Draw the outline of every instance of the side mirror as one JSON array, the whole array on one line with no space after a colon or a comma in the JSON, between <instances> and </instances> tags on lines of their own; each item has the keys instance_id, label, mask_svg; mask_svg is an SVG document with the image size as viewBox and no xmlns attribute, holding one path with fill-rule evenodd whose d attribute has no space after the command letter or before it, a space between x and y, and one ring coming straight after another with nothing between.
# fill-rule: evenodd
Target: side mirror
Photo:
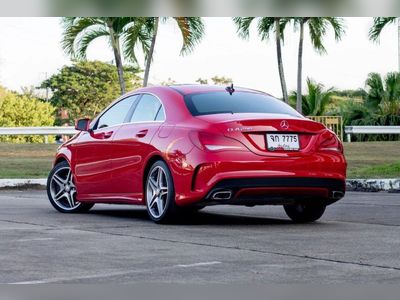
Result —
<instances>
[{"instance_id":1,"label":"side mirror","mask_svg":"<svg viewBox=\"0 0 400 300\"><path fill-rule=\"evenodd\" d=\"M80 119L76 121L75 125L75 129L79 131L89 131L90 123L90 119L84 118L86 119Z\"/></svg>"}]
</instances>

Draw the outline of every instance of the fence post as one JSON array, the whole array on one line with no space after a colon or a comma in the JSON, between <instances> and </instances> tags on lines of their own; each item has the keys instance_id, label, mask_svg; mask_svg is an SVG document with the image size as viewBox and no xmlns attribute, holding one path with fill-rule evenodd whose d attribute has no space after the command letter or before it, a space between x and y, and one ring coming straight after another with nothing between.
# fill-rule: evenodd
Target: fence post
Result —
<instances>
[{"instance_id":1,"label":"fence post","mask_svg":"<svg viewBox=\"0 0 400 300\"><path fill-rule=\"evenodd\" d=\"M347 142L350 143L351 143L351 135L349 132L347 135Z\"/></svg>"}]
</instances>

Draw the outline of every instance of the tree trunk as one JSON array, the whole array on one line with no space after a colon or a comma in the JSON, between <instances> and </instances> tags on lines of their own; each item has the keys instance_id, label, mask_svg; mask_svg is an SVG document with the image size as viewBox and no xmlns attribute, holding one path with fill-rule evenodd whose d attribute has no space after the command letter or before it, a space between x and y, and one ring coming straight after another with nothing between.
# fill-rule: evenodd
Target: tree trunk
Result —
<instances>
[{"instance_id":1,"label":"tree trunk","mask_svg":"<svg viewBox=\"0 0 400 300\"><path fill-rule=\"evenodd\" d=\"M398 19L398 72L400 72L400 16Z\"/></svg>"},{"instance_id":2,"label":"tree trunk","mask_svg":"<svg viewBox=\"0 0 400 300\"><path fill-rule=\"evenodd\" d=\"M284 72L282 57L280 30L280 18L275 18L276 36L277 57L280 80L283 98L284 103L288 103L288 97L286 84Z\"/></svg>"},{"instance_id":3,"label":"tree trunk","mask_svg":"<svg viewBox=\"0 0 400 300\"><path fill-rule=\"evenodd\" d=\"M301 20L300 27L300 36L298 52L298 64L297 85L297 93L296 110L300 113L302 113L302 64L303 48L304 32L304 28L305 22Z\"/></svg>"},{"instance_id":4,"label":"tree trunk","mask_svg":"<svg viewBox=\"0 0 400 300\"><path fill-rule=\"evenodd\" d=\"M123 72L123 67L120 48L119 42L119 38L116 36L112 27L112 23L108 25L110 33L111 43L113 49L118 75L119 82L121 91L121 95L125 94L126 93L126 89L124 77Z\"/></svg>"},{"instance_id":5,"label":"tree trunk","mask_svg":"<svg viewBox=\"0 0 400 300\"><path fill-rule=\"evenodd\" d=\"M157 33L158 33L159 17L156 17L155 20L153 37L152 38L151 45L147 59L146 64L145 72L144 74L143 87L145 87L148 85L148 81L151 64L154 52L155 45L156 41Z\"/></svg>"}]
</instances>

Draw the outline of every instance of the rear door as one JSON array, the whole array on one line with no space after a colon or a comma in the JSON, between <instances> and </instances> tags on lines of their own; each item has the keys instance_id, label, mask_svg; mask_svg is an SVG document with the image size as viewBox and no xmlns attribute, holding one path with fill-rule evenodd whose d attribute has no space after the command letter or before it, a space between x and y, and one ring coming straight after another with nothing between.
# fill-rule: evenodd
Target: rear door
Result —
<instances>
[{"instance_id":1,"label":"rear door","mask_svg":"<svg viewBox=\"0 0 400 300\"><path fill-rule=\"evenodd\" d=\"M165 120L165 112L162 104L159 98L149 94L143 94L139 100L128 123L125 124L119 129L114 138L114 150L112 164L113 171L112 178L112 183L115 193L121 196L126 196L139 200L142 191L144 163L148 154L154 149L151 145L151 141L154 135Z\"/></svg>"},{"instance_id":2,"label":"rear door","mask_svg":"<svg viewBox=\"0 0 400 300\"><path fill-rule=\"evenodd\" d=\"M127 120L135 102L136 98L131 96L121 100L109 108L99 117L94 126L92 131L83 133L80 137L79 142L75 144L76 154L75 175L78 193L78 197L81 196L108 194L112 191L110 184L112 170L111 165L111 159L114 152L113 139L118 130Z\"/></svg>"}]
</instances>

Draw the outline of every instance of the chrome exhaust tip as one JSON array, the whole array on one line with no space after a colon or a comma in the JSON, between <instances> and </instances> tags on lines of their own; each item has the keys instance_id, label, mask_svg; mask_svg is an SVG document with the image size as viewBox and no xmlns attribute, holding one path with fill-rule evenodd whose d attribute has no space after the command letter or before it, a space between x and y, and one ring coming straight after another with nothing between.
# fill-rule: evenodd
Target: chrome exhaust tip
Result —
<instances>
[{"instance_id":1,"label":"chrome exhaust tip","mask_svg":"<svg viewBox=\"0 0 400 300\"><path fill-rule=\"evenodd\" d=\"M228 190L219 190L221 191L214 192L211 197L211 199L216 200L227 200L231 199L232 195L232 191Z\"/></svg>"},{"instance_id":2,"label":"chrome exhaust tip","mask_svg":"<svg viewBox=\"0 0 400 300\"><path fill-rule=\"evenodd\" d=\"M332 198L335 199L340 199L344 197L344 192L340 191L332 191Z\"/></svg>"}]
</instances>

